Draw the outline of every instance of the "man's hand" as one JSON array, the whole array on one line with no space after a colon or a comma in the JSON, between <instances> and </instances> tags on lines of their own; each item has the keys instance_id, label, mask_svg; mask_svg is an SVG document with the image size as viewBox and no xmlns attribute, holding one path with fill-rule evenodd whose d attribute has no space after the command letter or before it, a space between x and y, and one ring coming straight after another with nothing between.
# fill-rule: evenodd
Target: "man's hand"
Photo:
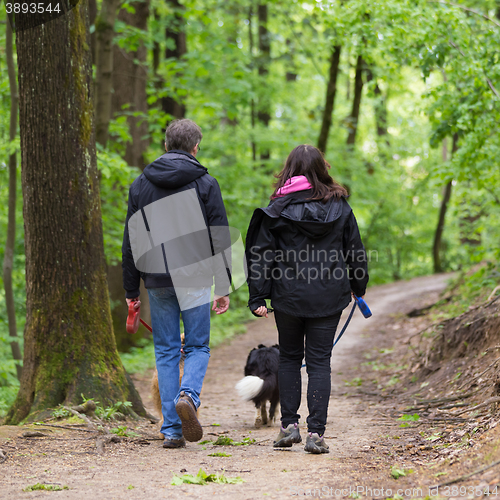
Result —
<instances>
[{"instance_id":1,"label":"man's hand","mask_svg":"<svg viewBox=\"0 0 500 500\"><path fill-rule=\"evenodd\" d=\"M141 306L141 303L138 296L137 298L129 299L131 298L126 298L126 302L128 307L130 306L130 303L134 302L134 308L137 309Z\"/></svg>"},{"instance_id":2,"label":"man's hand","mask_svg":"<svg viewBox=\"0 0 500 500\"><path fill-rule=\"evenodd\" d=\"M268 310L266 306L262 306L253 311L253 312L259 316L268 318Z\"/></svg>"},{"instance_id":3,"label":"man's hand","mask_svg":"<svg viewBox=\"0 0 500 500\"><path fill-rule=\"evenodd\" d=\"M216 314L219 315L224 313L228 310L230 302L229 298L230 297L226 296L221 297L215 296L212 308L213 311L216 311Z\"/></svg>"}]
</instances>

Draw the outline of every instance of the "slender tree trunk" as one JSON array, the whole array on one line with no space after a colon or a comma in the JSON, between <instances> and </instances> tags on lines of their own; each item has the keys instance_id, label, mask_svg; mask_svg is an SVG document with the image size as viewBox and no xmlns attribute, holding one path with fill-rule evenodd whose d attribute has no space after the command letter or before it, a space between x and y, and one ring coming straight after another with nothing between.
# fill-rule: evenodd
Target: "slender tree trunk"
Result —
<instances>
[{"instance_id":1,"label":"slender tree trunk","mask_svg":"<svg viewBox=\"0 0 500 500\"><path fill-rule=\"evenodd\" d=\"M103 146L107 144L108 136L109 124L111 116L112 83L113 61L113 47L114 27L117 10L122 0L103 0L100 12L96 20L96 85L96 141Z\"/></svg>"},{"instance_id":2,"label":"slender tree trunk","mask_svg":"<svg viewBox=\"0 0 500 500\"><path fill-rule=\"evenodd\" d=\"M288 60L285 77L287 82L293 82L297 81L297 65L295 61L294 52L295 54L295 48L294 44L291 39L286 39L287 55L287 62Z\"/></svg>"},{"instance_id":3,"label":"slender tree trunk","mask_svg":"<svg viewBox=\"0 0 500 500\"><path fill-rule=\"evenodd\" d=\"M148 75L146 63L147 49L142 42L136 51L128 52L115 45L113 49L113 73L112 116L124 113L141 113L143 117L128 115L127 120L130 140L127 144L124 159L130 166L134 166L144 169L147 163L145 153L150 141L145 137L148 133L148 124L144 118L148 111L146 87ZM133 346L137 345L137 340L142 337L143 331L142 327L136 335L130 335L126 330L126 318L128 314L128 308L125 302L121 264L107 266L107 282L112 306L111 310L114 333L118 351L127 351ZM149 0L130 4L136 12L131 13L124 9L119 10L117 19L130 26L145 31L147 27L149 12ZM149 311L147 293L142 293L141 298L141 316L147 321ZM127 195L124 191L123 200Z\"/></svg>"},{"instance_id":4,"label":"slender tree trunk","mask_svg":"<svg viewBox=\"0 0 500 500\"><path fill-rule=\"evenodd\" d=\"M254 48L253 25L252 21L253 17L253 7L250 5L248 18L249 20L248 28L249 42L250 64L250 68L253 72L254 64ZM255 109L255 102L252 96L251 102L251 106L250 110L251 116L252 140L251 144L252 152L252 159L255 164L257 157L256 143L253 135L255 131L256 114Z\"/></svg>"},{"instance_id":5,"label":"slender tree trunk","mask_svg":"<svg viewBox=\"0 0 500 500\"><path fill-rule=\"evenodd\" d=\"M443 192L443 196L440 208L439 216L434 238L433 249L434 272L437 273L443 272L443 268L442 264L441 255L442 238L444 231L446 214L451 196L452 190L452 179L446 185ZM448 158L447 142L445 138L443 142L443 162L447 162ZM458 138L456 134L453 138L452 156L456 152L457 148Z\"/></svg>"},{"instance_id":6,"label":"slender tree trunk","mask_svg":"<svg viewBox=\"0 0 500 500\"><path fill-rule=\"evenodd\" d=\"M105 268L98 175L96 162L91 61L87 2L81 2L66 15L34 28L17 32L17 47L19 78L21 146L26 258L26 317L23 371L19 393L7 416L7 423L16 424L31 413L43 419L43 410L62 404L81 403L81 395L97 398L104 406L131 399L135 411L144 414L142 403L123 367L117 352L112 329Z\"/></svg>"},{"instance_id":7,"label":"slender tree trunk","mask_svg":"<svg viewBox=\"0 0 500 500\"><path fill-rule=\"evenodd\" d=\"M390 142L388 138L387 121L387 113L386 96L384 96L379 86L377 81L375 81L374 91L375 99L374 106L375 122L377 134L377 144L381 160L385 163L387 160L387 150L390 146ZM366 81L371 82L374 78L372 70L368 67L366 70ZM369 175L373 175L375 171L374 164L370 162L366 162L367 166L367 171Z\"/></svg>"},{"instance_id":8,"label":"slender tree trunk","mask_svg":"<svg viewBox=\"0 0 500 500\"><path fill-rule=\"evenodd\" d=\"M339 65L341 52L341 45L333 47L330 63L329 79L326 92L326 96L321 129L318 141L318 148L324 153L326 153L328 138L332 122L332 116L334 107L339 69Z\"/></svg>"},{"instance_id":9,"label":"slender tree trunk","mask_svg":"<svg viewBox=\"0 0 500 500\"><path fill-rule=\"evenodd\" d=\"M15 310L15 303L13 290L12 275L14 261L16 222L16 201L17 179L17 167L16 154L15 152L10 155L8 160L9 180L8 217L7 235L3 265L3 277L9 332L10 337L17 339L17 328ZM14 141L16 136L17 128L17 122L18 104L19 98L16 79L16 72L13 54L13 36L10 24L7 20L6 27L6 54L11 101L10 114L9 141ZM11 344L12 356L15 361L22 361L22 355L18 340L12 340ZM17 377L21 380L22 368L22 364L18 362L16 364Z\"/></svg>"},{"instance_id":10,"label":"slender tree trunk","mask_svg":"<svg viewBox=\"0 0 500 500\"><path fill-rule=\"evenodd\" d=\"M166 36L167 42L174 44L175 48L171 48L167 45L164 58L169 59L173 58L179 61L186 54L187 50L184 13L184 6L177 0L167 0L167 2L174 12L171 17L171 21L166 30ZM162 99L162 108L163 112L177 119L186 117L186 105L179 99L175 99L168 96Z\"/></svg>"},{"instance_id":11,"label":"slender tree trunk","mask_svg":"<svg viewBox=\"0 0 500 500\"><path fill-rule=\"evenodd\" d=\"M265 84L269 71L271 45L270 44L270 35L267 27L268 23L268 8L267 4L258 4L258 32L259 50L258 73L261 78L261 83L263 90L258 105L257 118L267 129L271 118L270 111L271 103L268 94L268 90ZM266 160L270 158L270 151L267 149L263 149L260 155L261 160Z\"/></svg>"},{"instance_id":12,"label":"slender tree trunk","mask_svg":"<svg viewBox=\"0 0 500 500\"><path fill-rule=\"evenodd\" d=\"M348 120L348 130L347 145L349 148L353 148L355 143L357 133L363 86L363 73L365 64L362 56L360 54L357 59L354 87L354 92L352 110Z\"/></svg>"},{"instance_id":13,"label":"slender tree trunk","mask_svg":"<svg viewBox=\"0 0 500 500\"><path fill-rule=\"evenodd\" d=\"M376 100L374 106L375 118L376 122L377 136L384 139L386 146L390 147L390 142L388 137L387 122L387 98L383 94L377 82L375 85L374 92Z\"/></svg>"},{"instance_id":14,"label":"slender tree trunk","mask_svg":"<svg viewBox=\"0 0 500 500\"><path fill-rule=\"evenodd\" d=\"M115 45L113 49L113 69L112 82L113 86L112 103L112 116L126 112L130 136L130 140L127 144L124 159L130 165L144 169L146 162L144 155L150 142L145 137L148 133L148 124L144 117L147 113L148 109L146 87L148 76L148 72L146 64L147 50L144 43L140 43L136 51L129 52ZM129 4L135 9L135 13L130 13L125 9L121 9L118 14L118 19L126 24L142 31L146 31L149 14L149 0L134 3ZM140 113L144 116L132 116L131 113ZM127 110L122 111L125 105Z\"/></svg>"}]
</instances>

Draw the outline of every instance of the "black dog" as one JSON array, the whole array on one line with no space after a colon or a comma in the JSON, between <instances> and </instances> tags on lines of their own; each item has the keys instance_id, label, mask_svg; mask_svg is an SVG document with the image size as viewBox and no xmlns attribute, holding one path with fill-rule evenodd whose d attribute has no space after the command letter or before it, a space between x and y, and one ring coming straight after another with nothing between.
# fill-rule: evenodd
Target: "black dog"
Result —
<instances>
[{"instance_id":1,"label":"black dog","mask_svg":"<svg viewBox=\"0 0 500 500\"><path fill-rule=\"evenodd\" d=\"M267 424L271 424L274 419L277 406L279 402L278 372L279 358L279 346L277 345L270 347L261 344L256 348L252 349L248 356L244 372L245 377L237 383L236 388L240 396L247 401L253 401L257 410L255 422L256 427ZM269 420L266 411L266 404L268 400L270 402L269 415Z\"/></svg>"}]
</instances>

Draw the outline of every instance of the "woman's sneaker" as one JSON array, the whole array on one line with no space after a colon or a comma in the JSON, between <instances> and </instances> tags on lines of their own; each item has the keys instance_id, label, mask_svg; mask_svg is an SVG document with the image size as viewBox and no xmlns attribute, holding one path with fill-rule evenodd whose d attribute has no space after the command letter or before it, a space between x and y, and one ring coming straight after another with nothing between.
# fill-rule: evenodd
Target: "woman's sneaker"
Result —
<instances>
[{"instance_id":1,"label":"woman's sneaker","mask_svg":"<svg viewBox=\"0 0 500 500\"><path fill-rule=\"evenodd\" d=\"M306 444L304 448L305 451L314 454L329 453L329 449L328 445L324 442L324 437L319 435L318 433L308 433Z\"/></svg>"},{"instance_id":2,"label":"woman's sneaker","mask_svg":"<svg viewBox=\"0 0 500 500\"><path fill-rule=\"evenodd\" d=\"M280 428L280 432L276 440L273 444L273 447L291 447L293 443L300 443L302 440L297 423L288 425L286 429L282 427Z\"/></svg>"}]
</instances>

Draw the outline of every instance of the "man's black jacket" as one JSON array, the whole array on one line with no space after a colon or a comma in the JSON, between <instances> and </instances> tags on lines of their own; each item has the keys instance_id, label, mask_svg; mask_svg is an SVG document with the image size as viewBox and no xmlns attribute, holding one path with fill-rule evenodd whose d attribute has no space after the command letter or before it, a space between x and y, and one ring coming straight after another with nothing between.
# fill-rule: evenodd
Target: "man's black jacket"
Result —
<instances>
[{"instance_id":1,"label":"man's black jacket","mask_svg":"<svg viewBox=\"0 0 500 500\"><path fill-rule=\"evenodd\" d=\"M126 219L122 249L122 258L123 280L127 298L134 298L139 296L140 290L140 280L142 276L146 288L172 287L173 283L169 273L153 274L138 271L135 265L129 238L129 220L138 211L150 204L166 197L186 190L195 189L199 200L206 226L229 226L220 189L216 180L208 174L208 170L198 162L195 157L186 152L178 150L171 150L157 159L146 167L143 172L132 184L129 191L128 210ZM215 293L221 295L227 295L227 290L217 290L217 282ZM165 217L170 216L166 212ZM209 286L213 283L205 283Z\"/></svg>"},{"instance_id":2,"label":"man's black jacket","mask_svg":"<svg viewBox=\"0 0 500 500\"><path fill-rule=\"evenodd\" d=\"M272 201L267 208L258 209L254 212L247 235L246 250L250 299L248 305L251 311L266 305L265 299L271 299L271 306L277 310L297 317L325 317L343 310L351 300L351 289L358 297L365 294L368 278L366 253L361 240L355 216L345 198L332 198L325 203L321 201L306 201L312 195L312 190L293 193Z\"/></svg>"}]
</instances>

